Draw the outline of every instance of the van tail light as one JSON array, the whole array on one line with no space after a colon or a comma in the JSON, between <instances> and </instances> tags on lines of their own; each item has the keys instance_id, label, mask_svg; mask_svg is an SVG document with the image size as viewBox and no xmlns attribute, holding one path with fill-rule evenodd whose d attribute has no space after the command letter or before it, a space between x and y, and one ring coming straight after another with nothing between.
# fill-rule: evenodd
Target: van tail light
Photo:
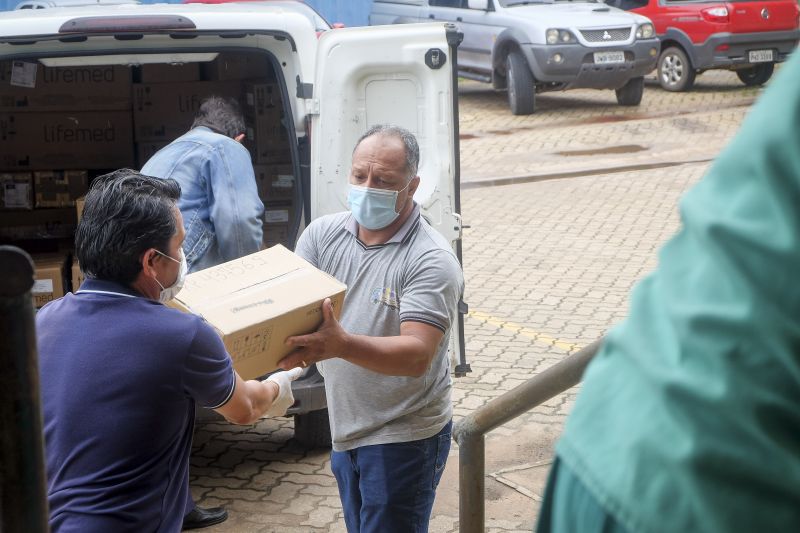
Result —
<instances>
[{"instance_id":1,"label":"van tail light","mask_svg":"<svg viewBox=\"0 0 800 533\"><path fill-rule=\"evenodd\" d=\"M727 23L730 21L729 16L729 12L727 8L723 6L714 7L706 8L701 10L702 17L707 21L717 23Z\"/></svg>"},{"instance_id":2,"label":"van tail light","mask_svg":"<svg viewBox=\"0 0 800 533\"><path fill-rule=\"evenodd\" d=\"M64 23L59 29L59 33L104 33L127 32L185 30L196 29L195 24L187 17L172 15L138 15L136 16L102 16L73 18Z\"/></svg>"},{"instance_id":3,"label":"van tail light","mask_svg":"<svg viewBox=\"0 0 800 533\"><path fill-rule=\"evenodd\" d=\"M716 51L722 52L727 51L730 49L730 45L728 44L721 44L716 47L715 50Z\"/></svg>"}]
</instances>

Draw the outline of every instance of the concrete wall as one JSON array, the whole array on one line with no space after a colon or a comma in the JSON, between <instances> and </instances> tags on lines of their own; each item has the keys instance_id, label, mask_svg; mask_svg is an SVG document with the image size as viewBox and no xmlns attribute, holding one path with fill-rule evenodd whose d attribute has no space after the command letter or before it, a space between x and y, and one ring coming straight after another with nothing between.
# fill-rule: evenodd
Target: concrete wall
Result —
<instances>
[{"instance_id":1,"label":"concrete wall","mask_svg":"<svg viewBox=\"0 0 800 533\"><path fill-rule=\"evenodd\" d=\"M307 3L312 6L326 18L330 23L339 22L343 23L347 26L361 26L368 25L368 17L372 0L307 0ZM0 10L12 10L21 0L0 0ZM180 3L180 0L143 0L143 3Z\"/></svg>"}]
</instances>

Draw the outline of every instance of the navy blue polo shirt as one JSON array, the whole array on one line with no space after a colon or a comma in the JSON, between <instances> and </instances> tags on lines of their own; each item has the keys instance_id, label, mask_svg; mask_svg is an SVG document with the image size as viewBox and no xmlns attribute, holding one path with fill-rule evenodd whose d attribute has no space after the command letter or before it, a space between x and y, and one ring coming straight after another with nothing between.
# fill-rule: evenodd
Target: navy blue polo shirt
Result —
<instances>
[{"instance_id":1,"label":"navy blue polo shirt","mask_svg":"<svg viewBox=\"0 0 800 533\"><path fill-rule=\"evenodd\" d=\"M215 409L230 400L236 382L231 360L217 334L201 318L181 312L144 297L129 288L114 283L87 279L76 294L69 294L44 306L36 315L51 528L55 532L180 532L188 490L188 467L194 419L194 404Z\"/></svg>"}]
</instances>

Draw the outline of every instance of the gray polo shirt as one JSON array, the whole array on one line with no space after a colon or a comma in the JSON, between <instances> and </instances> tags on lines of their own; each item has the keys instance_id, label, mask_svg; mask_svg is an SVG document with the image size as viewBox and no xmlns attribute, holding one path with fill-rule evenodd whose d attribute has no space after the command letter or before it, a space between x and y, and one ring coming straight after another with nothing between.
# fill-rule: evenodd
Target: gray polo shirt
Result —
<instances>
[{"instance_id":1,"label":"gray polo shirt","mask_svg":"<svg viewBox=\"0 0 800 533\"><path fill-rule=\"evenodd\" d=\"M460 265L448 242L420 216L417 205L407 221L386 244L367 246L357 239L357 224L349 211L321 217L308 226L297 243L296 253L348 286L341 318L342 328L351 333L377 337L399 335L401 322L412 321L426 323L442 330L444 335L433 361L425 374L418 378L389 376L377 373L337 358L317 363L324 376L334 450L343 451L362 446L418 440L434 436L452 417L450 396L451 382L447 353L451 325L456 321L457 305L464 289L463 274Z\"/></svg>"}]
</instances>

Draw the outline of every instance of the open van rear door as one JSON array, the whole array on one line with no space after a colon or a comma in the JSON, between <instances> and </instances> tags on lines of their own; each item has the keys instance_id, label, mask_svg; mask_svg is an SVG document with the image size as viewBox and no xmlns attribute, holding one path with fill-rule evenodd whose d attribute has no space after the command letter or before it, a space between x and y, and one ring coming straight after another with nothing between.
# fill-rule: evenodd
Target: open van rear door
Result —
<instances>
[{"instance_id":1,"label":"open van rear door","mask_svg":"<svg viewBox=\"0 0 800 533\"><path fill-rule=\"evenodd\" d=\"M461 37L452 24L407 24L403 25L349 28L326 32L320 38L316 62L317 69L312 98L310 218L347 210L348 179L352 151L358 138L374 124L389 123L404 127L416 135L420 146L419 187L414 197L426 219L450 241L461 260L460 180L458 161L458 123L456 73L456 48ZM461 364L456 367L457 375L468 371L463 356L463 315L459 314L458 326L451 336L451 348Z\"/></svg>"}]
</instances>

